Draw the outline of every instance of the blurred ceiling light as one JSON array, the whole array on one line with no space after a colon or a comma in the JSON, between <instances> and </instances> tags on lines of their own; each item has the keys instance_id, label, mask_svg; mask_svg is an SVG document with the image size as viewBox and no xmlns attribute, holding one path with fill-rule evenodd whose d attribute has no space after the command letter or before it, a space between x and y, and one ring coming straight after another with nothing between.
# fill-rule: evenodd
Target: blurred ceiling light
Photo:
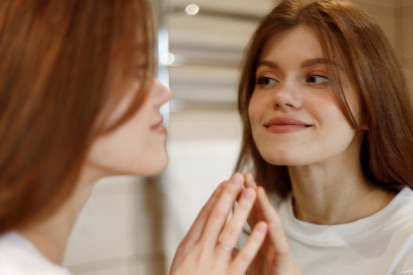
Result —
<instances>
[{"instance_id":1,"label":"blurred ceiling light","mask_svg":"<svg viewBox=\"0 0 413 275\"><path fill-rule=\"evenodd\" d=\"M160 57L160 63L166 66L172 65L175 61L175 56L174 54L169 52L170 53L167 53Z\"/></svg>"},{"instance_id":2,"label":"blurred ceiling light","mask_svg":"<svg viewBox=\"0 0 413 275\"><path fill-rule=\"evenodd\" d=\"M180 66L184 64L185 60L185 58L181 55L177 55L170 52L169 52L165 54L161 56L160 55L159 61L162 65L167 66Z\"/></svg>"},{"instance_id":3,"label":"blurred ceiling light","mask_svg":"<svg viewBox=\"0 0 413 275\"><path fill-rule=\"evenodd\" d=\"M193 16L197 14L198 14L198 13L200 9L198 5L194 4L190 4L186 6L185 10L188 15Z\"/></svg>"}]
</instances>

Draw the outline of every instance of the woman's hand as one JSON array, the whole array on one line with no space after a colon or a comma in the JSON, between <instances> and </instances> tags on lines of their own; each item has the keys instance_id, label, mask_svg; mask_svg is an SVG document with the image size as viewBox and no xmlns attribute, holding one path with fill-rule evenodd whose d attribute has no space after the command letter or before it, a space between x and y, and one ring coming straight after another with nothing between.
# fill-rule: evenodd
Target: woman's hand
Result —
<instances>
[{"instance_id":1,"label":"woman's hand","mask_svg":"<svg viewBox=\"0 0 413 275\"><path fill-rule=\"evenodd\" d=\"M230 180L222 183L217 189L203 208L179 247L172 263L170 274L173 275L197 275L244 274L255 257L261 246L267 233L267 224L264 222L257 222L247 242L243 248L237 252L234 248L241 233L244 225L256 198L256 192L254 188L247 188L243 191L243 176L239 174L234 174ZM238 205L230 218L228 217L237 198L238 198Z\"/></svg>"},{"instance_id":2,"label":"woman's hand","mask_svg":"<svg viewBox=\"0 0 413 275\"><path fill-rule=\"evenodd\" d=\"M244 184L246 189L253 188L257 191L257 198L248 220L249 225L253 228L259 221L266 221L268 225L268 234L259 252L247 271L247 275L295 275L302 274L293 261L289 253L289 249L285 237L282 223L276 211L271 204L263 188L257 186L251 174L247 173L244 176L245 179Z\"/></svg>"}]
</instances>

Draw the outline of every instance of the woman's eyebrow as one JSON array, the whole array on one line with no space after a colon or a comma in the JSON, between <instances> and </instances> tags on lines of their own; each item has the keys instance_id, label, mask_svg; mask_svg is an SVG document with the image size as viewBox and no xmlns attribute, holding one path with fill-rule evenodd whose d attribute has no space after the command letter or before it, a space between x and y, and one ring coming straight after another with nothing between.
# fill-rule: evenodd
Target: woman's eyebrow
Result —
<instances>
[{"instance_id":1,"label":"woman's eyebrow","mask_svg":"<svg viewBox=\"0 0 413 275\"><path fill-rule=\"evenodd\" d=\"M318 65L323 65L332 66L338 69L343 70L344 70L344 67L340 64L332 60L325 58L315 58L313 59L309 59L302 62L302 67L310 67Z\"/></svg>"},{"instance_id":2,"label":"woman's eyebrow","mask_svg":"<svg viewBox=\"0 0 413 275\"><path fill-rule=\"evenodd\" d=\"M319 65L323 65L332 66L336 68L341 70L345 70L343 66L340 64L330 59L324 58L311 58L313 59L308 59L302 62L301 66L304 68ZM280 67L276 62L267 60L262 60L258 62L257 68L262 67L268 67L274 69L279 69Z\"/></svg>"},{"instance_id":3,"label":"woman's eyebrow","mask_svg":"<svg viewBox=\"0 0 413 275\"><path fill-rule=\"evenodd\" d=\"M268 67L274 69L278 69L280 68L278 64L272 61L264 60L258 62L257 68L262 67Z\"/></svg>"}]
</instances>

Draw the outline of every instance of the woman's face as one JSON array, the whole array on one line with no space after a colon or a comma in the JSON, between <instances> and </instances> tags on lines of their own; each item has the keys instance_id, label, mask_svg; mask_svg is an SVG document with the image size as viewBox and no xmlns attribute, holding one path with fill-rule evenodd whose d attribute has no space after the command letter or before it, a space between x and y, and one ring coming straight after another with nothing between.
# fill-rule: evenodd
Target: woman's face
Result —
<instances>
[{"instance_id":1,"label":"woman's face","mask_svg":"<svg viewBox=\"0 0 413 275\"><path fill-rule=\"evenodd\" d=\"M167 154L165 149L166 131L162 124L163 119L160 113L160 107L170 99L172 94L171 91L155 79L151 78L150 91L145 101L140 108L131 118L114 130L96 140L91 149L86 166L98 177L114 175L126 175L151 176L159 173L167 166ZM131 83L123 99L118 106L113 112L113 119L118 118L128 107L133 97L139 89L139 79L134 79Z\"/></svg>"},{"instance_id":2,"label":"woman's face","mask_svg":"<svg viewBox=\"0 0 413 275\"><path fill-rule=\"evenodd\" d=\"M261 54L256 73L256 82L249 106L249 116L254 140L261 155L268 162L274 165L298 166L315 164L330 161L334 158L355 161L359 158L360 141L355 136L355 131L348 122L339 107L333 92L331 84L331 74L328 69L328 65L334 66L339 69L342 86L345 95L358 124L360 120L358 98L346 74L341 60L328 60L324 57L320 43L315 32L304 24L297 27L278 34L268 41Z\"/></svg>"}]
</instances>

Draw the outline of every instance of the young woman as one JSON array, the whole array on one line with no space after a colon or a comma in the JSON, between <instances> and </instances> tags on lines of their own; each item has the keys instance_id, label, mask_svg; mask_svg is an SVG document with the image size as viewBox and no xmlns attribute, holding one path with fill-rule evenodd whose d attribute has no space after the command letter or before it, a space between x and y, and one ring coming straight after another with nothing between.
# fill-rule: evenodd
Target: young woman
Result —
<instances>
[{"instance_id":1,"label":"young woman","mask_svg":"<svg viewBox=\"0 0 413 275\"><path fill-rule=\"evenodd\" d=\"M249 222L253 226L259 219L269 222L269 236L259 255L250 267L248 274L402 274L413 274L413 148L413 107L399 63L382 31L375 22L356 6L346 1L330 0L312 1L288 0L281 3L263 19L253 37L245 59L239 89L239 110L244 126L242 146L236 170L241 171L252 169L256 182L275 194L275 209L271 207L262 187L258 187L258 201ZM245 186L256 186L251 175L247 173Z\"/></svg>"},{"instance_id":2,"label":"young woman","mask_svg":"<svg viewBox=\"0 0 413 275\"><path fill-rule=\"evenodd\" d=\"M166 166L167 158L164 145L166 134L158 108L171 97L171 92L154 79L154 33L149 2L142 0L77 0L67 1L45 0L26 1L18 0L0 0L0 243L0 275L29 274L70 274L61 264L68 238L79 214L97 180L106 176L123 174L145 176L157 174ZM249 188L242 192L242 180L235 176L220 186L204 208L180 247L171 269L171 274L243 274L256 254L266 235L267 227L265 221L257 225L246 246L236 257L232 257L228 247L234 245L256 197L255 189ZM241 202L228 222L227 217L237 196L241 198Z\"/></svg>"}]
</instances>

